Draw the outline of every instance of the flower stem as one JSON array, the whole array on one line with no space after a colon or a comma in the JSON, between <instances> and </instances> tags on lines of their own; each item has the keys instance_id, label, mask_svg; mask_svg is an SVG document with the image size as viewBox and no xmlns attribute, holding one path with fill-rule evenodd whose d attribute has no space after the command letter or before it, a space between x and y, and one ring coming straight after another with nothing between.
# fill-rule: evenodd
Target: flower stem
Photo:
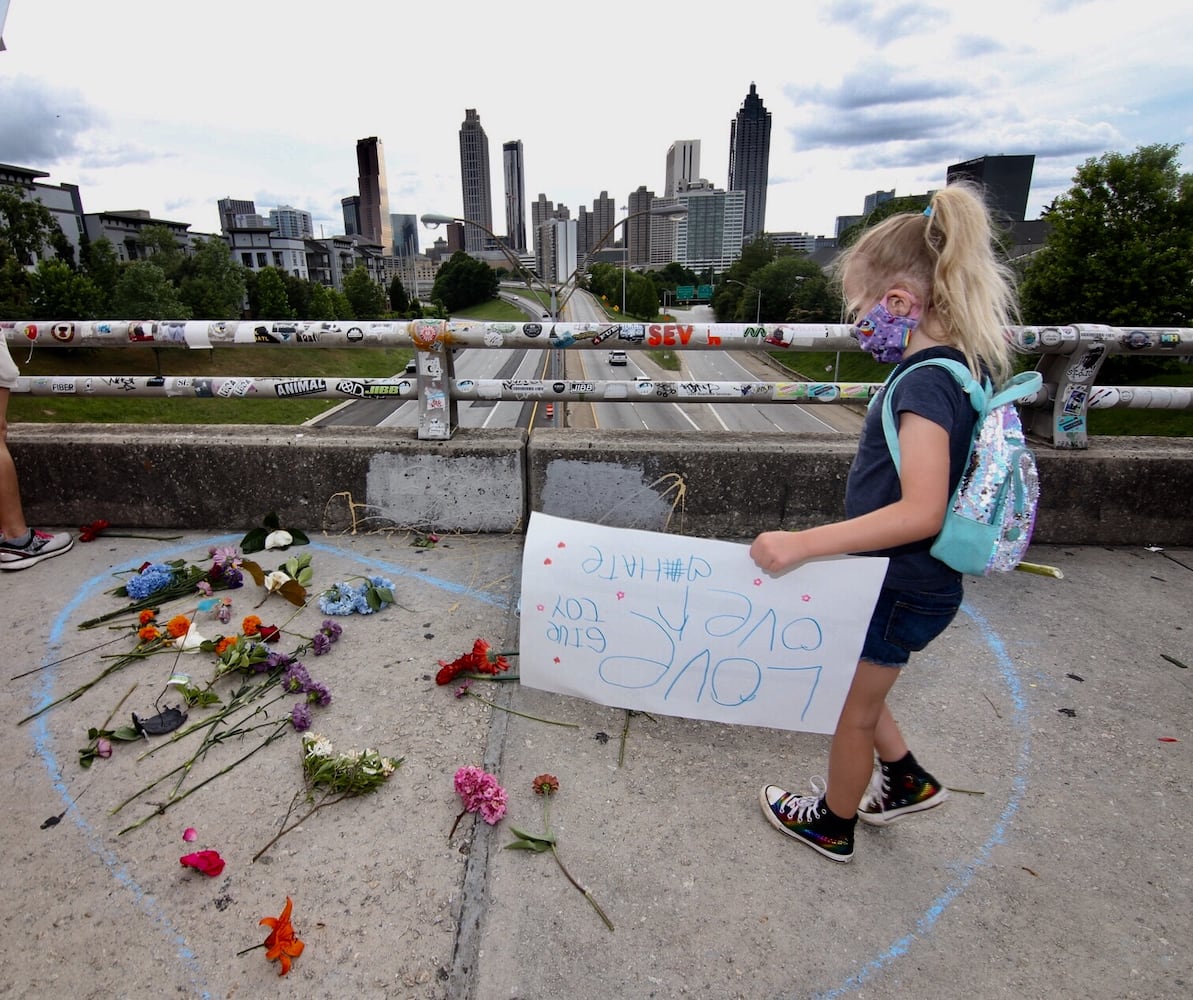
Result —
<instances>
[{"instance_id":1,"label":"flower stem","mask_svg":"<svg viewBox=\"0 0 1193 1000\"><path fill-rule=\"evenodd\" d=\"M278 841L286 834L299 826L323 807L337 803L355 794L349 790L334 798L326 798L314 806L288 827L283 826L279 833L274 837L252 857L251 862L255 863L264 854ZM288 810L287 819L289 814Z\"/></svg>"},{"instance_id":2,"label":"flower stem","mask_svg":"<svg viewBox=\"0 0 1193 1000\"><path fill-rule=\"evenodd\" d=\"M550 846L551 852L559 868L572 885L583 895L601 918L610 931L615 931L614 925L588 889L576 880L564 864L552 839ZM544 822L547 838L551 838L548 807L549 797L544 797Z\"/></svg>"},{"instance_id":3,"label":"flower stem","mask_svg":"<svg viewBox=\"0 0 1193 1000\"><path fill-rule=\"evenodd\" d=\"M491 707L508 713L517 716L531 720L541 722L546 724L579 729L580 725L576 724L551 720L518 711L495 703L476 694L469 690L465 694Z\"/></svg>"},{"instance_id":4,"label":"flower stem","mask_svg":"<svg viewBox=\"0 0 1193 1000\"><path fill-rule=\"evenodd\" d=\"M228 772L282 735L284 728L290 724L288 719L279 723L273 732L254 748L227 766L211 775L178 797L161 804L153 811L140 820L118 831L117 837L138 828L156 816L163 814L168 808L179 803L212 781Z\"/></svg>"}]
</instances>

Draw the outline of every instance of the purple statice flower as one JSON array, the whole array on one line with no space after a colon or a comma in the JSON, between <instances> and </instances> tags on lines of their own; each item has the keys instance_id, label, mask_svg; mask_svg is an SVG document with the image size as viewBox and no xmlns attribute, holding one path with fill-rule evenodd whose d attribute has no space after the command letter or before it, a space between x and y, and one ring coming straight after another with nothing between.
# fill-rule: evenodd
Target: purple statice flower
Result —
<instances>
[{"instance_id":1,"label":"purple statice flower","mask_svg":"<svg viewBox=\"0 0 1193 1000\"><path fill-rule=\"evenodd\" d=\"M329 652L332 641L326 634L321 631L316 633L312 641L313 652L315 656L320 656Z\"/></svg>"},{"instance_id":2,"label":"purple statice flower","mask_svg":"<svg viewBox=\"0 0 1193 1000\"><path fill-rule=\"evenodd\" d=\"M295 661L288 666L282 677L281 683L284 690L291 693L299 693L307 691L311 682L311 679L305 667L301 662Z\"/></svg>"},{"instance_id":3,"label":"purple statice flower","mask_svg":"<svg viewBox=\"0 0 1193 1000\"><path fill-rule=\"evenodd\" d=\"M339 624L329 619L325 619L320 628L320 632L328 639L329 643L333 643L337 641L341 635L343 630Z\"/></svg>"},{"instance_id":4,"label":"purple statice flower","mask_svg":"<svg viewBox=\"0 0 1193 1000\"><path fill-rule=\"evenodd\" d=\"M325 707L330 704L332 699L329 690L320 682L312 681L308 683L306 690L307 694L307 701L312 704L316 704L321 707Z\"/></svg>"},{"instance_id":5,"label":"purple statice flower","mask_svg":"<svg viewBox=\"0 0 1193 1000\"><path fill-rule=\"evenodd\" d=\"M281 652L271 651L264 662L268 670L272 670L281 667L287 667L294 662L293 658L289 655Z\"/></svg>"},{"instance_id":6,"label":"purple statice flower","mask_svg":"<svg viewBox=\"0 0 1193 1000\"><path fill-rule=\"evenodd\" d=\"M295 730L299 732L303 732L309 729L312 724L312 719L310 710L308 706L305 702L297 702L292 708L290 716L292 724Z\"/></svg>"}]
</instances>

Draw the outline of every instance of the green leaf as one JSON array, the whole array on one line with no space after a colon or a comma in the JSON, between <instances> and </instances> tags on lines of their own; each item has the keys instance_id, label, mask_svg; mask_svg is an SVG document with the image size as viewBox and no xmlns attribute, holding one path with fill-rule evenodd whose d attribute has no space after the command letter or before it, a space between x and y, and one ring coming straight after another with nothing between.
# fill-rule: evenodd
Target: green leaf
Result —
<instances>
[{"instance_id":1,"label":"green leaf","mask_svg":"<svg viewBox=\"0 0 1193 1000\"><path fill-rule=\"evenodd\" d=\"M271 532L280 529L280 524L276 512L271 511L265 515L263 522L266 529Z\"/></svg>"},{"instance_id":2,"label":"green leaf","mask_svg":"<svg viewBox=\"0 0 1193 1000\"><path fill-rule=\"evenodd\" d=\"M535 834L529 833L511 825L511 830L516 836L525 840L544 844L548 847L556 842L555 837L549 834L540 836Z\"/></svg>"},{"instance_id":3,"label":"green leaf","mask_svg":"<svg viewBox=\"0 0 1193 1000\"><path fill-rule=\"evenodd\" d=\"M122 741L137 741L143 737L133 726L123 725L110 733L109 738Z\"/></svg>"},{"instance_id":4,"label":"green leaf","mask_svg":"<svg viewBox=\"0 0 1193 1000\"><path fill-rule=\"evenodd\" d=\"M528 850L537 853L543 853L550 849L551 845L548 843L534 842L523 840L518 840L505 845L505 849L509 849Z\"/></svg>"},{"instance_id":5,"label":"green leaf","mask_svg":"<svg viewBox=\"0 0 1193 1000\"><path fill-rule=\"evenodd\" d=\"M381 601L378 595L377 588L371 587L366 589L364 596L369 607L375 612L381 609Z\"/></svg>"},{"instance_id":6,"label":"green leaf","mask_svg":"<svg viewBox=\"0 0 1193 1000\"><path fill-rule=\"evenodd\" d=\"M245 554L262 551L268 534L263 528L258 527L251 530L247 533L241 541L240 547Z\"/></svg>"},{"instance_id":7,"label":"green leaf","mask_svg":"<svg viewBox=\"0 0 1193 1000\"><path fill-rule=\"evenodd\" d=\"M289 531L293 540L292 544L309 544L309 538L305 533L298 529L290 528Z\"/></svg>"}]
</instances>

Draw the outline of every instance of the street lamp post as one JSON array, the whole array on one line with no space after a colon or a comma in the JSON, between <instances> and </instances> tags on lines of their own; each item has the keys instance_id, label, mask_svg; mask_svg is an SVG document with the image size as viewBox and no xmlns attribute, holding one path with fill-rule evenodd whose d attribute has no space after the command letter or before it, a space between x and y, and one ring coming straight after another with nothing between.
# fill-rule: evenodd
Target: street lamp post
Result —
<instances>
[{"instance_id":1,"label":"street lamp post","mask_svg":"<svg viewBox=\"0 0 1193 1000\"><path fill-rule=\"evenodd\" d=\"M557 300L556 289L528 271L499 237L484 225L473 220L433 213L421 215L422 223L430 228L436 228L442 224L456 223L473 226L480 229L491 237L498 248L521 276L531 290L540 290L548 295L549 301L550 319L558 320L560 305Z\"/></svg>"},{"instance_id":2,"label":"street lamp post","mask_svg":"<svg viewBox=\"0 0 1193 1000\"><path fill-rule=\"evenodd\" d=\"M756 319L756 325L760 325L760 313L762 293L761 289L747 284L738 280L725 278L725 282L730 283L737 284L746 289L755 291L757 294Z\"/></svg>"},{"instance_id":3,"label":"street lamp post","mask_svg":"<svg viewBox=\"0 0 1193 1000\"><path fill-rule=\"evenodd\" d=\"M601 236L587 253L584 260L562 284L566 286L571 285L560 304L562 308L577 287L572 283L580 271L585 269L589 258L601 249L610 236L620 227L624 226L631 220L643 217L663 217L676 221L687 216L689 210L685 204L665 206L656 205L648 209L631 214L616 222ZM628 268L628 239L624 249L624 259L627 267L623 269L622 315L625 313L625 273Z\"/></svg>"}]
</instances>

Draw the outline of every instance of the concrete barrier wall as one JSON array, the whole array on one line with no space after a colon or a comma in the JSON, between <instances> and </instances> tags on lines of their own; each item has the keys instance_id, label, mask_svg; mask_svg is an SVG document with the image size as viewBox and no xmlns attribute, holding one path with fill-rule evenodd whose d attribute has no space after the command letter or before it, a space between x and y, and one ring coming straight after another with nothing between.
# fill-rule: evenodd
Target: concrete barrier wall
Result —
<instances>
[{"instance_id":1,"label":"concrete barrier wall","mask_svg":"<svg viewBox=\"0 0 1193 1000\"><path fill-rule=\"evenodd\" d=\"M422 441L406 430L190 426L16 425L9 429L9 444L19 471L26 516L33 524L70 527L105 518L114 526L244 531L275 510L283 523L309 530L366 531L387 528L490 533L523 531L530 509L606 524L710 537L747 538L762 529L806 527L839 517L855 441L848 435L686 435L570 429L545 432L460 430L450 441ZM1193 546L1193 448L1185 438L1094 438L1088 451L1036 449L1043 489L1035 540L1049 544Z\"/></svg>"}]
</instances>

